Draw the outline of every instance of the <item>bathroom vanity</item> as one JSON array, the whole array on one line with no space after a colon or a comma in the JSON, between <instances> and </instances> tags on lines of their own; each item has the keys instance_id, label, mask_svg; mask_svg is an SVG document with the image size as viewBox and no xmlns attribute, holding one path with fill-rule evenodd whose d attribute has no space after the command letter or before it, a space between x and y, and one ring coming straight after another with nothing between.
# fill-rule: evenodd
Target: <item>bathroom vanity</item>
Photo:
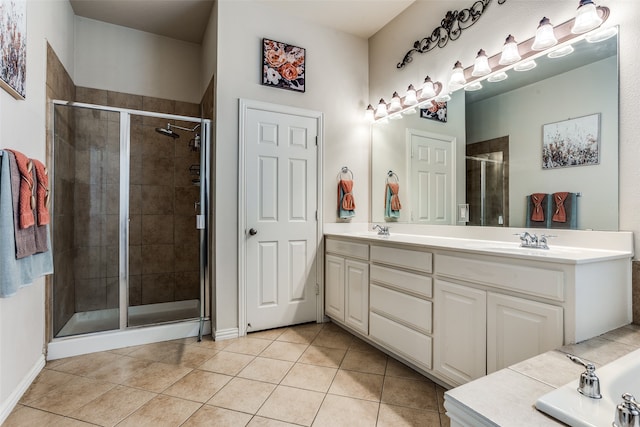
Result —
<instances>
[{"instance_id":1,"label":"bathroom vanity","mask_svg":"<svg viewBox=\"0 0 640 427\"><path fill-rule=\"evenodd\" d=\"M458 386L552 349L585 340L629 323L631 319L631 246L626 250L583 248L557 245L548 250L521 248L516 239L503 241L394 233L390 236L380 236L371 232L325 233L325 313L333 320L442 383L451 386Z\"/></svg>"}]
</instances>

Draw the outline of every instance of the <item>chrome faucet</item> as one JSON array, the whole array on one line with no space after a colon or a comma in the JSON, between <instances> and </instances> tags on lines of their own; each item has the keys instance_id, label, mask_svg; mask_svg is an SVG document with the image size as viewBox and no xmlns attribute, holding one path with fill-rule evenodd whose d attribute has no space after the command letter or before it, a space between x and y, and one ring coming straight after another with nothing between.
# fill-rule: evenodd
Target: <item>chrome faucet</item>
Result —
<instances>
[{"instance_id":1,"label":"chrome faucet","mask_svg":"<svg viewBox=\"0 0 640 427\"><path fill-rule=\"evenodd\" d=\"M582 373L580 377L578 391L585 396L594 399L601 399L599 378L595 374L595 364L585 362L581 359L571 354L565 354L572 361L585 367L586 371Z\"/></svg>"},{"instance_id":2,"label":"chrome faucet","mask_svg":"<svg viewBox=\"0 0 640 427\"><path fill-rule=\"evenodd\" d=\"M390 235L388 226L381 226L376 224L371 228L374 230L378 229L378 233L376 233L380 236L388 236Z\"/></svg>"},{"instance_id":3,"label":"chrome faucet","mask_svg":"<svg viewBox=\"0 0 640 427\"><path fill-rule=\"evenodd\" d=\"M517 233L513 235L519 236L521 242L520 246L522 247L540 249L549 249L548 242L548 238L557 236L543 234L539 237L535 234L529 233L527 230L522 233Z\"/></svg>"},{"instance_id":4,"label":"chrome faucet","mask_svg":"<svg viewBox=\"0 0 640 427\"><path fill-rule=\"evenodd\" d=\"M635 400L634 396L628 393L622 394L623 402L616 407L616 412L613 424L614 427L635 427L640 426L640 403Z\"/></svg>"}]
</instances>

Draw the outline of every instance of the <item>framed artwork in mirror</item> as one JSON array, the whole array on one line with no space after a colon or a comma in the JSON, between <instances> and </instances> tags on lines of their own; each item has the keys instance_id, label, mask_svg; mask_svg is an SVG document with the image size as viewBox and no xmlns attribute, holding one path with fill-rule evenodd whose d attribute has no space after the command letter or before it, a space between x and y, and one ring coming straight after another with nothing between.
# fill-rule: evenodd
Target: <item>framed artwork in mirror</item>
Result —
<instances>
[{"instance_id":1,"label":"framed artwork in mirror","mask_svg":"<svg viewBox=\"0 0 640 427\"><path fill-rule=\"evenodd\" d=\"M422 118L434 120L445 123L447 122L447 102L441 102L431 101L431 105L427 108L420 108L420 117Z\"/></svg>"},{"instance_id":2,"label":"framed artwork in mirror","mask_svg":"<svg viewBox=\"0 0 640 427\"><path fill-rule=\"evenodd\" d=\"M0 0L0 86L15 98L23 100L26 94L26 57L27 51L26 0Z\"/></svg>"},{"instance_id":3,"label":"framed artwork in mirror","mask_svg":"<svg viewBox=\"0 0 640 427\"><path fill-rule=\"evenodd\" d=\"M551 169L580 166L596 165L600 163L600 113L594 114L543 125L542 169Z\"/></svg>"},{"instance_id":4,"label":"framed artwork in mirror","mask_svg":"<svg viewBox=\"0 0 640 427\"><path fill-rule=\"evenodd\" d=\"M264 38L263 39L263 60L262 83L263 85L285 89L300 92L305 92L305 84L306 50L303 48Z\"/></svg>"}]
</instances>

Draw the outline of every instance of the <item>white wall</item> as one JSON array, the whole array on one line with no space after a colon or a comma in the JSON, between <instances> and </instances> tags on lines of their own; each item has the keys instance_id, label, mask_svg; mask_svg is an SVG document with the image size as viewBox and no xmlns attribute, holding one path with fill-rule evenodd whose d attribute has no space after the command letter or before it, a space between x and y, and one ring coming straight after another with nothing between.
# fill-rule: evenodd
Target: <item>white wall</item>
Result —
<instances>
[{"instance_id":1,"label":"white wall","mask_svg":"<svg viewBox=\"0 0 640 427\"><path fill-rule=\"evenodd\" d=\"M447 11L468 7L470 2L465 0L430 2L419 0L370 39L370 100L377 100L382 96L389 98L393 90L404 90L410 83L417 84L428 74L435 80L446 80L450 70L457 59L466 66L471 64L478 50L483 47L490 56L499 52L506 36L510 33L520 42L533 36L539 20L544 16L548 16L555 25L573 18L578 1L555 0L521 1L509 0L502 6L493 1L486 12L474 26L464 31L459 39L428 53L414 55L414 60L402 70L396 70L396 65L411 47L414 41L424 37L437 27ZM636 253L640 252L640 188L637 184L640 180L640 169L636 166L640 155L640 146L637 142L637 136L640 132L640 104L636 101L640 95L640 86L635 84L640 76L637 66L640 61L640 52L637 48L637 41L640 37L640 8L636 0L603 0L596 3L611 8L611 14L606 25L620 25L620 88L619 173L619 230L634 231Z\"/></svg>"},{"instance_id":2,"label":"white wall","mask_svg":"<svg viewBox=\"0 0 640 427\"><path fill-rule=\"evenodd\" d=\"M204 88L201 84L201 45L181 41L157 35L82 17L75 17L75 61L74 82L77 86L81 86L147 96L197 103L201 101Z\"/></svg>"},{"instance_id":3,"label":"white wall","mask_svg":"<svg viewBox=\"0 0 640 427\"><path fill-rule=\"evenodd\" d=\"M368 95L367 41L341 32L287 16L285 10L275 9L260 1L243 1L223 0L218 2L218 34L217 83L216 178L218 183L216 191L216 277L215 281L217 329L221 330L238 327L237 320L238 295L237 258L238 217L237 206L238 142L238 98L245 98L324 112L324 176L323 213L325 222L336 222L336 176L341 166L347 165L355 175L354 197L357 205L355 222L368 222L369 130L362 119ZM264 37L306 48L306 93L299 93L261 85L261 52ZM303 2L295 7L305 7ZM205 81L212 75L210 70Z\"/></svg>"},{"instance_id":4,"label":"white wall","mask_svg":"<svg viewBox=\"0 0 640 427\"><path fill-rule=\"evenodd\" d=\"M73 14L68 1L48 0L27 0L27 77L26 100L18 101L0 89L0 148L15 148L34 158L46 160L45 126L46 110L46 39L50 43L67 69L73 69ZM15 296L8 298L0 298L0 424L14 403L20 388L26 385L25 382L31 371L43 362L44 330L44 278L36 280L31 286L20 289Z\"/></svg>"},{"instance_id":5,"label":"white wall","mask_svg":"<svg viewBox=\"0 0 640 427\"><path fill-rule=\"evenodd\" d=\"M472 143L508 135L510 140L509 155L510 170L518 172L509 174L510 225L516 227L524 227L526 215L526 195L538 192L551 193L559 191L582 192L582 197L578 201L578 229L618 230L618 217L612 207L618 204L618 185L618 94L616 81L602 79L597 76L616 76L618 59L614 56L522 88L469 105L467 109L467 142ZM596 165L547 170L540 167L542 125L600 112L600 163ZM590 91L580 90L585 87L593 87ZM565 96L569 89L572 96ZM521 105L526 99L526 106Z\"/></svg>"}]
</instances>

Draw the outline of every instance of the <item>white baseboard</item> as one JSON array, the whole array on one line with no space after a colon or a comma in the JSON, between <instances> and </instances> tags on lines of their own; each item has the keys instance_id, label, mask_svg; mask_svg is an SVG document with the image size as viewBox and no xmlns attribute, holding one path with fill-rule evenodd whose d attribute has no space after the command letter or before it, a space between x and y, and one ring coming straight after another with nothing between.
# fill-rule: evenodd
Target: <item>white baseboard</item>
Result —
<instances>
[{"instance_id":1,"label":"white baseboard","mask_svg":"<svg viewBox=\"0 0 640 427\"><path fill-rule=\"evenodd\" d=\"M216 330L213 335L215 341L226 340L236 338L240 337L239 336L239 329L237 328L228 328L230 329L226 329Z\"/></svg>"},{"instance_id":2,"label":"white baseboard","mask_svg":"<svg viewBox=\"0 0 640 427\"><path fill-rule=\"evenodd\" d=\"M4 423L18 403L20 399L44 367L45 365L45 358L42 354L28 373L18 385L7 399L6 401L0 403L0 426Z\"/></svg>"}]
</instances>

